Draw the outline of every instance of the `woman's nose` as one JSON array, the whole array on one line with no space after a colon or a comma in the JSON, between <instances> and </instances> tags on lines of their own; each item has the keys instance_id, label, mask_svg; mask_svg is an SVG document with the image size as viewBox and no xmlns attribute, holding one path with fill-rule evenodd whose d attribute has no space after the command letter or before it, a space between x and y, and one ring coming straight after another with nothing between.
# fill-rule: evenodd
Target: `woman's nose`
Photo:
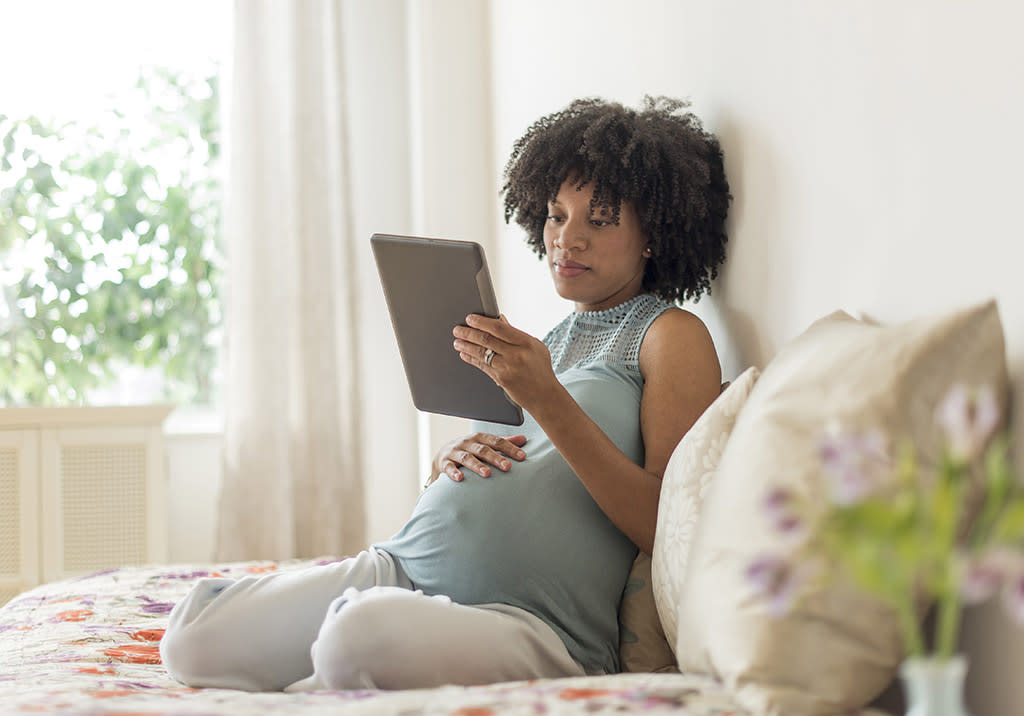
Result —
<instances>
[{"instance_id":1,"label":"woman's nose","mask_svg":"<svg viewBox=\"0 0 1024 716\"><path fill-rule=\"evenodd\" d=\"M584 222L571 217L562 224L556 243L564 250L583 250L586 246L586 226Z\"/></svg>"}]
</instances>

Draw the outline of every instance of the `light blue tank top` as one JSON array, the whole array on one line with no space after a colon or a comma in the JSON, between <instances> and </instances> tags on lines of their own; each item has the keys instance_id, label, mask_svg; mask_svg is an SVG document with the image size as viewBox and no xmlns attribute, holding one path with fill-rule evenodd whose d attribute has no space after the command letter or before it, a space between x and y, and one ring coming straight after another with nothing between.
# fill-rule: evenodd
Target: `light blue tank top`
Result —
<instances>
[{"instance_id":1,"label":"light blue tank top","mask_svg":"<svg viewBox=\"0 0 1024 716\"><path fill-rule=\"evenodd\" d=\"M408 522L392 539L374 546L392 554L415 586L428 594L444 594L461 604L504 603L523 608L541 618L556 631L575 660L589 671L618 672L618 606L637 547L608 519L530 415L521 427L475 422L472 430L507 436L525 433L527 458L504 473L496 469L485 479L464 468L465 481L455 482L443 476L421 495ZM645 293L608 310L572 313L545 337L558 379L587 414L634 463L643 464L644 454L639 413L643 382L638 363L639 347L650 324L672 305Z\"/></svg>"}]
</instances>

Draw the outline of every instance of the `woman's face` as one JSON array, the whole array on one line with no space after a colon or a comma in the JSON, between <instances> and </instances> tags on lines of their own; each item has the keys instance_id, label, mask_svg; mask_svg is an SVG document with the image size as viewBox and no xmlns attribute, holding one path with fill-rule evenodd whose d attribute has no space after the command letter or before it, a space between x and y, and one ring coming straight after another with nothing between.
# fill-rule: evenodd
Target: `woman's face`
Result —
<instances>
[{"instance_id":1,"label":"woman's face","mask_svg":"<svg viewBox=\"0 0 1024 716\"><path fill-rule=\"evenodd\" d=\"M605 310L628 300L641 293L648 242L633 205L625 202L620 207L618 224L612 223L611 209L590 206L594 188L588 184L578 190L571 179L563 183L556 197L548 206L548 215L543 234L547 260L557 292L562 297L574 302L576 311Z\"/></svg>"}]
</instances>

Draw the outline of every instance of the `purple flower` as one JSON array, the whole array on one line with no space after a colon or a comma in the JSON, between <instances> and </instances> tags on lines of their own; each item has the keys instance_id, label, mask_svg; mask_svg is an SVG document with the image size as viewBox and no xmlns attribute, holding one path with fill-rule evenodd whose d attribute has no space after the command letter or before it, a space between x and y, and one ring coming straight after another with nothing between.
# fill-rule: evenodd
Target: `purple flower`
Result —
<instances>
[{"instance_id":1,"label":"purple flower","mask_svg":"<svg viewBox=\"0 0 1024 716\"><path fill-rule=\"evenodd\" d=\"M881 479L891 470L892 464L888 451L885 437L880 431L874 430L857 433L844 433L833 427L822 437L819 447L819 453L828 479L833 502L841 506L853 505L867 497L875 491Z\"/></svg>"},{"instance_id":2,"label":"purple flower","mask_svg":"<svg viewBox=\"0 0 1024 716\"><path fill-rule=\"evenodd\" d=\"M937 408L936 419L946 435L953 455L966 461L973 460L979 456L1000 422L1000 407L995 393L991 386L986 385L975 391L971 391L964 384L957 384L947 394Z\"/></svg>"},{"instance_id":3,"label":"purple flower","mask_svg":"<svg viewBox=\"0 0 1024 716\"><path fill-rule=\"evenodd\" d=\"M769 520L778 532L786 534L792 534L798 532L803 526L803 521L797 511L797 499L791 491L785 488L777 487L767 493L761 505Z\"/></svg>"},{"instance_id":4,"label":"purple flower","mask_svg":"<svg viewBox=\"0 0 1024 716\"><path fill-rule=\"evenodd\" d=\"M77 577L73 581L80 581L108 575L120 571L120 568L110 568Z\"/></svg>"},{"instance_id":5,"label":"purple flower","mask_svg":"<svg viewBox=\"0 0 1024 716\"><path fill-rule=\"evenodd\" d=\"M194 580L211 576L211 572L206 570L201 570L197 571L180 573L180 572L160 574L157 579L164 580Z\"/></svg>"},{"instance_id":6,"label":"purple flower","mask_svg":"<svg viewBox=\"0 0 1024 716\"><path fill-rule=\"evenodd\" d=\"M989 599L1004 586L1012 582L1017 575L1023 573L1020 556L1008 550L999 549L969 558L965 562L961 587L961 593L966 604L979 604Z\"/></svg>"},{"instance_id":7,"label":"purple flower","mask_svg":"<svg viewBox=\"0 0 1024 716\"><path fill-rule=\"evenodd\" d=\"M170 613L175 605L175 602L159 602L145 595L137 595L137 599L146 603L141 606L141 611L148 614L163 614Z\"/></svg>"},{"instance_id":8,"label":"purple flower","mask_svg":"<svg viewBox=\"0 0 1024 716\"><path fill-rule=\"evenodd\" d=\"M770 613L774 616L781 616L789 610L797 595L799 589L807 579L808 569L794 564L781 556L773 554L762 554L747 566L745 575L758 596L768 599Z\"/></svg>"}]
</instances>

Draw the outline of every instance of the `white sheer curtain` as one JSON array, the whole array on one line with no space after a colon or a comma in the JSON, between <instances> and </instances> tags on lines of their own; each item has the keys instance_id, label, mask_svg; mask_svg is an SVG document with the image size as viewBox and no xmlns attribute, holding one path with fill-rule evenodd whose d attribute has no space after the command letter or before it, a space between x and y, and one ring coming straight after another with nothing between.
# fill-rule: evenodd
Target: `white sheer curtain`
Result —
<instances>
[{"instance_id":1,"label":"white sheer curtain","mask_svg":"<svg viewBox=\"0 0 1024 716\"><path fill-rule=\"evenodd\" d=\"M238 0L235 4L234 61L228 112L227 173L224 224L228 258L225 456L216 548L217 559L276 559L352 553L365 547L364 484L357 415L360 372L356 347L355 266L349 200L341 0Z\"/></svg>"}]
</instances>

